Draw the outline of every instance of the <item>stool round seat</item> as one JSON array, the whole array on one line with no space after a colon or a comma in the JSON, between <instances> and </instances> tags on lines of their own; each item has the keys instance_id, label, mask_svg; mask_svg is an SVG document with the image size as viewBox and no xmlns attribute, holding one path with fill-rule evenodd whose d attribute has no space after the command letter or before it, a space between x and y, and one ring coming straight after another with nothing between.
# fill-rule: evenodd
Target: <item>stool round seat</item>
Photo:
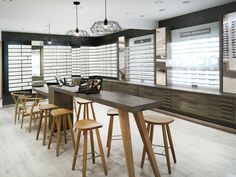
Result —
<instances>
[{"instance_id":1,"label":"stool round seat","mask_svg":"<svg viewBox=\"0 0 236 177\"><path fill-rule=\"evenodd\" d=\"M39 109L42 110L49 110L58 108L59 107L53 104L41 104L43 105L39 105Z\"/></svg>"},{"instance_id":2,"label":"stool round seat","mask_svg":"<svg viewBox=\"0 0 236 177\"><path fill-rule=\"evenodd\" d=\"M109 116L113 116L111 115L115 116L118 116L118 109L112 108L110 108L107 112L108 117Z\"/></svg>"},{"instance_id":3,"label":"stool round seat","mask_svg":"<svg viewBox=\"0 0 236 177\"><path fill-rule=\"evenodd\" d=\"M78 129L83 130L88 130L100 128L103 127L101 126L103 125L98 122L94 120L88 119L83 119L85 120L80 120L75 123L75 127Z\"/></svg>"},{"instance_id":4,"label":"stool round seat","mask_svg":"<svg viewBox=\"0 0 236 177\"><path fill-rule=\"evenodd\" d=\"M92 101L80 98L78 98L77 103L80 104L87 104L92 103Z\"/></svg>"},{"instance_id":5,"label":"stool round seat","mask_svg":"<svg viewBox=\"0 0 236 177\"><path fill-rule=\"evenodd\" d=\"M57 108L59 109L55 109L51 111L51 115L54 117L61 116L69 114L73 114L73 111L70 110L65 108Z\"/></svg>"},{"instance_id":6,"label":"stool round seat","mask_svg":"<svg viewBox=\"0 0 236 177\"><path fill-rule=\"evenodd\" d=\"M150 116L145 116L144 119L146 123L154 124L156 125L160 125L169 124L173 122L174 120L173 118L166 116L160 116L148 115Z\"/></svg>"}]
</instances>

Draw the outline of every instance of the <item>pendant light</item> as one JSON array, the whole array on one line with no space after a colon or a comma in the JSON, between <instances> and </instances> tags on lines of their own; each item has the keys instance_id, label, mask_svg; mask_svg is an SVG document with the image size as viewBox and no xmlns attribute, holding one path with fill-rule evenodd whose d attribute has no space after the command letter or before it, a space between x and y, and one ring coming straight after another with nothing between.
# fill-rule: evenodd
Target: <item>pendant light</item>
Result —
<instances>
[{"instance_id":1,"label":"pendant light","mask_svg":"<svg viewBox=\"0 0 236 177\"><path fill-rule=\"evenodd\" d=\"M52 44L50 30L50 22L48 25L48 40L47 42L50 46Z\"/></svg>"},{"instance_id":2,"label":"pendant light","mask_svg":"<svg viewBox=\"0 0 236 177\"><path fill-rule=\"evenodd\" d=\"M90 27L91 32L95 34L96 35L104 35L116 32L121 31L122 28L121 27L117 21L113 21L107 20L107 4L106 0L105 1L105 20L103 21L99 21L95 22L91 28Z\"/></svg>"},{"instance_id":3,"label":"pendant light","mask_svg":"<svg viewBox=\"0 0 236 177\"><path fill-rule=\"evenodd\" d=\"M90 35L86 32L88 31L83 30L79 30L78 25L78 5L80 5L80 2L78 1L74 1L73 4L75 5L76 9L76 28L75 30L71 30L67 32L67 35L71 35L81 37L87 37Z\"/></svg>"}]
</instances>

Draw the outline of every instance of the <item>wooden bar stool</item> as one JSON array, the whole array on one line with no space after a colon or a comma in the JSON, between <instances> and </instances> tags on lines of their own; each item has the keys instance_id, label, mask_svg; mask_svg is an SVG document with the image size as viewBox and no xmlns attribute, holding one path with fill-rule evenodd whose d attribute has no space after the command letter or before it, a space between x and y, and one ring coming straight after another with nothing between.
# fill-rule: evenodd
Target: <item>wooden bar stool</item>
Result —
<instances>
[{"instance_id":1,"label":"wooden bar stool","mask_svg":"<svg viewBox=\"0 0 236 177\"><path fill-rule=\"evenodd\" d=\"M50 147L52 140L53 134L56 127L57 131L57 143L56 152L56 156L59 156L59 150L61 138L60 134L61 132L61 128L63 125L64 135L65 144L67 144L66 133L67 127L67 123L68 123L72 139L73 147L75 147L75 143L73 129L71 117L71 113L72 115L73 113L74 112L68 109L62 108L58 108L60 109L55 109L51 111L52 121L52 123L50 132L50 136L49 140L48 149L50 149ZM61 124L62 122L62 126Z\"/></svg>"},{"instance_id":2,"label":"wooden bar stool","mask_svg":"<svg viewBox=\"0 0 236 177\"><path fill-rule=\"evenodd\" d=\"M80 119L80 115L82 107L83 106L84 106L83 117L83 119L91 119L89 116L89 105L90 105L94 121L95 120L96 120L95 114L93 106L93 102L92 101L80 98L78 98L77 102L79 105L77 116L77 121Z\"/></svg>"},{"instance_id":3,"label":"wooden bar stool","mask_svg":"<svg viewBox=\"0 0 236 177\"><path fill-rule=\"evenodd\" d=\"M169 148L171 149L172 155L174 162L175 163L176 163L176 159L174 147L173 143L169 126L169 124L173 122L174 120L173 118L165 116L145 116L145 122L147 123L147 127L149 134L151 142L152 143L153 141L154 125L161 125L162 127L162 132L163 136L164 146L157 145L153 144L154 147L164 147L165 154L156 153L154 154L164 155L166 156L166 160L169 174L171 174L171 168L169 154ZM146 153L145 148L143 148L143 151L141 163L141 168L143 168L144 164L145 157ZM169 142L170 148L168 145Z\"/></svg>"},{"instance_id":4,"label":"wooden bar stool","mask_svg":"<svg viewBox=\"0 0 236 177\"><path fill-rule=\"evenodd\" d=\"M108 147L107 156L108 158L110 155L111 144L112 140L119 140L121 139L117 139L118 136L119 137L121 137L121 135L113 135L113 126L114 116L118 116L119 114L118 115L118 110L114 108L110 108L107 112L107 114L110 118L108 131L107 140L107 149ZM115 139L112 138L115 137L117 138Z\"/></svg>"},{"instance_id":5,"label":"wooden bar stool","mask_svg":"<svg viewBox=\"0 0 236 177\"><path fill-rule=\"evenodd\" d=\"M72 170L76 169L75 168L80 141L81 131L83 132L84 136L83 162L82 173L82 177L86 177L87 159L87 139L88 131L90 131L90 137L92 132L93 134L93 130L95 130L97 138L98 145L102 162L104 170L105 175L108 175L106 163L101 140L99 131L98 129L102 127L102 124L99 123L94 120L84 119L86 120L80 120L75 123L75 127L78 129L78 133L75 147L73 161L72 166ZM94 151L94 149L91 150ZM92 153L93 155L93 152Z\"/></svg>"},{"instance_id":6,"label":"wooden bar stool","mask_svg":"<svg viewBox=\"0 0 236 177\"><path fill-rule=\"evenodd\" d=\"M48 117L50 117L50 114L52 110L57 108L59 107L53 104L41 104L43 105L39 105L39 108L41 112L40 115L39 125L37 133L36 140L38 140L40 131L41 129L42 120L44 117L44 122L43 137L43 146L45 146L46 142L46 133L47 129Z\"/></svg>"},{"instance_id":7,"label":"wooden bar stool","mask_svg":"<svg viewBox=\"0 0 236 177\"><path fill-rule=\"evenodd\" d=\"M80 118L80 114L82 106L84 106L83 116L83 120L87 119L96 120L95 111L94 113L93 103L92 101L80 98L79 99L78 97L77 102L79 105L77 116L77 120L78 122ZM91 129L90 131L90 138L92 154L92 162L95 163L95 157L94 146L94 142L93 133ZM92 115L92 119L89 115L89 106L90 104ZM75 128L76 130L76 127Z\"/></svg>"}]
</instances>

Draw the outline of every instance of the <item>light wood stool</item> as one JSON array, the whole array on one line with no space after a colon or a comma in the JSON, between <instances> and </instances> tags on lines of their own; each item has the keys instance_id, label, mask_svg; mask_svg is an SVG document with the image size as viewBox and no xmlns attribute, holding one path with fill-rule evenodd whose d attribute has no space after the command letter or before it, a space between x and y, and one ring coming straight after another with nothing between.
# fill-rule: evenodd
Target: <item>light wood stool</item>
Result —
<instances>
[{"instance_id":1,"label":"light wood stool","mask_svg":"<svg viewBox=\"0 0 236 177\"><path fill-rule=\"evenodd\" d=\"M110 155L111 144L112 140L120 140L118 139L112 139L112 137L117 137L115 138L120 137L122 136L120 135L115 135L113 136L113 126L114 116L118 116L119 114L118 115L118 110L114 108L110 108L107 112L107 115L110 116L109 126L108 130L107 141L107 149L108 147L107 153L107 157L111 156Z\"/></svg>"},{"instance_id":2,"label":"light wood stool","mask_svg":"<svg viewBox=\"0 0 236 177\"><path fill-rule=\"evenodd\" d=\"M108 173L107 170L107 166L105 160L102 144L99 131L98 129L102 127L102 124L99 123L94 120L84 119L86 120L80 120L75 123L75 127L78 129L78 133L75 147L73 160L72 167L72 171L73 169L74 171L77 158L78 151L80 142L81 131L83 131L84 137L83 157L83 158L82 177L86 177L87 155L87 136L89 130L90 132L90 137L92 133L93 135L93 130L95 129L99 149L102 162L104 170L105 175L109 174ZM94 154L94 149L92 149L92 154ZM91 157L94 158L96 157Z\"/></svg>"},{"instance_id":3,"label":"light wood stool","mask_svg":"<svg viewBox=\"0 0 236 177\"><path fill-rule=\"evenodd\" d=\"M62 108L58 108L60 109L55 109L51 111L52 121L52 123L50 132L50 136L49 140L48 149L50 149L50 147L52 140L53 134L56 127L57 131L57 143L56 152L56 156L59 156L59 150L61 138L60 134L61 132L61 128L63 125L64 135L65 144L67 144L66 133L67 127L67 123L68 123L72 139L73 147L75 147L75 143L73 129L71 118L71 114L74 112L68 109ZM62 122L62 126L61 124Z\"/></svg>"},{"instance_id":4,"label":"light wood stool","mask_svg":"<svg viewBox=\"0 0 236 177\"><path fill-rule=\"evenodd\" d=\"M77 102L79 105L79 106L77 114L77 122L80 118L80 115L82 107L83 106L84 106L83 117L83 119L91 119L89 116L89 105L90 105L94 121L95 120L96 120L95 114L93 106L93 102L92 101L80 98L79 99L78 97Z\"/></svg>"},{"instance_id":5,"label":"light wood stool","mask_svg":"<svg viewBox=\"0 0 236 177\"><path fill-rule=\"evenodd\" d=\"M82 106L84 106L83 116L83 120L89 119L91 120L95 120L96 122L96 118L93 106L93 102L92 101L80 98L79 99L78 97L77 102L79 105L77 116L77 120L78 122L80 118L80 114ZM92 162L95 163L95 159L94 142L93 133L91 129L90 132L90 141L91 146ZM89 115L89 110L88 108L90 104L92 115L92 119ZM77 129L76 127L75 125L75 129Z\"/></svg>"},{"instance_id":6,"label":"light wood stool","mask_svg":"<svg viewBox=\"0 0 236 177\"><path fill-rule=\"evenodd\" d=\"M41 104L43 105L39 105L39 108L41 112L40 115L39 125L37 133L36 140L38 140L40 131L41 129L42 120L44 117L44 121L43 136L43 146L45 146L46 142L46 135L47 127L48 117L50 117L50 112L54 109L58 108L59 107L53 104ZM43 115L44 114L46 115Z\"/></svg>"},{"instance_id":7,"label":"light wood stool","mask_svg":"<svg viewBox=\"0 0 236 177\"><path fill-rule=\"evenodd\" d=\"M165 154L156 153L154 154L164 155L166 156L166 160L169 174L171 174L171 168L169 154L169 149L170 147L172 154L172 158L173 156L174 163L176 163L176 159L174 147L173 143L169 126L169 124L173 122L174 120L173 118L165 116L145 116L145 122L147 123L147 127L149 134L151 142L152 143L153 141L154 125L161 125L162 127L162 132L163 136L164 146L161 146L153 144L153 146L164 147ZM143 168L144 164L145 156L146 152L144 147L143 150L143 151L141 163L141 168ZM169 148L168 144L168 141L170 146Z\"/></svg>"}]
</instances>

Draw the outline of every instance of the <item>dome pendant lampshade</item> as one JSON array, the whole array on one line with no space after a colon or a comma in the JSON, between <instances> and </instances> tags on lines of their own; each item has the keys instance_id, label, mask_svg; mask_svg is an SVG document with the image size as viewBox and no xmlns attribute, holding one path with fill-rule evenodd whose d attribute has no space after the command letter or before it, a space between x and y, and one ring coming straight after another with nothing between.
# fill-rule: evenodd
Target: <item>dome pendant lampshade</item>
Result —
<instances>
[{"instance_id":1,"label":"dome pendant lampshade","mask_svg":"<svg viewBox=\"0 0 236 177\"><path fill-rule=\"evenodd\" d=\"M105 20L103 21L99 21L95 22L91 28L90 27L91 32L95 34L101 36L99 35L104 35L116 32L121 31L121 29L122 29L120 25L117 21L113 21L107 20L107 7L106 0L105 1Z\"/></svg>"},{"instance_id":2,"label":"dome pendant lampshade","mask_svg":"<svg viewBox=\"0 0 236 177\"><path fill-rule=\"evenodd\" d=\"M88 31L83 30L79 30L78 25L78 5L80 5L80 2L78 1L74 1L73 4L75 5L76 9L76 28L75 30L71 30L67 32L67 35L71 35L81 37L87 37L90 35L86 32Z\"/></svg>"}]
</instances>

